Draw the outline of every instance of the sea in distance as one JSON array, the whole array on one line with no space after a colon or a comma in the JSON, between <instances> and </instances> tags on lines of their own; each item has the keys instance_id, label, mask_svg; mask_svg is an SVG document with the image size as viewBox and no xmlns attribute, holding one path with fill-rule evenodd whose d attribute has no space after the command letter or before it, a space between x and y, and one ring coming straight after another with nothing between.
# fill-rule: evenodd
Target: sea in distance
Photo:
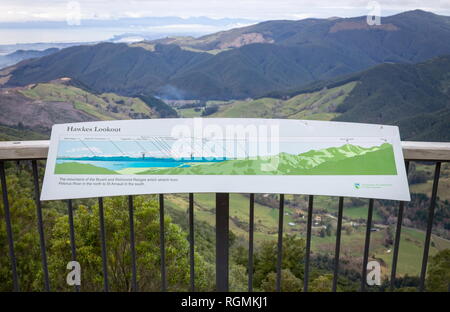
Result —
<instances>
[{"instance_id":1,"label":"sea in distance","mask_svg":"<svg viewBox=\"0 0 450 312\"><path fill-rule=\"evenodd\" d=\"M81 157L75 158L57 158L56 163L59 164L76 162L82 164L89 164L94 166L116 171L128 168L159 168L182 167L190 167L190 163L204 163L221 162L227 160L223 158L218 159L216 158L179 158L181 159L173 158L157 158L149 157L145 158L123 157Z\"/></svg>"}]
</instances>

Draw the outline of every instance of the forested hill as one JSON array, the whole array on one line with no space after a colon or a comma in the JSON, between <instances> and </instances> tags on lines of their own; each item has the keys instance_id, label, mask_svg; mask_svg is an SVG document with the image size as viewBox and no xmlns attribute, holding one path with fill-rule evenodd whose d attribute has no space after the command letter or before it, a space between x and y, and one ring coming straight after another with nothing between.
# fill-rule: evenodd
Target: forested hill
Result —
<instances>
[{"instance_id":1,"label":"forested hill","mask_svg":"<svg viewBox=\"0 0 450 312\"><path fill-rule=\"evenodd\" d=\"M220 107L219 112L213 115L217 117L268 117L335 120L344 121L389 124L399 125L403 139L435 141L450 141L450 54L417 64L382 64L361 72L326 81L317 82L305 87L284 92L273 92L253 101L236 101L231 104Z\"/></svg>"},{"instance_id":2,"label":"forested hill","mask_svg":"<svg viewBox=\"0 0 450 312\"><path fill-rule=\"evenodd\" d=\"M52 125L60 123L102 120L131 119L177 117L177 112L163 102L153 97L141 95L136 97L121 96L114 93L94 93L86 86L69 78L62 78L51 82L33 84L23 87L0 89L0 135L0 140L35 139L48 138Z\"/></svg>"},{"instance_id":3,"label":"forested hill","mask_svg":"<svg viewBox=\"0 0 450 312\"><path fill-rule=\"evenodd\" d=\"M414 65L404 64L387 64L378 66L362 74L357 85L343 104L336 109L341 115L334 120L348 121L395 124L400 126L401 131L405 138L417 140L438 141L450 141L450 55Z\"/></svg>"},{"instance_id":4,"label":"forested hill","mask_svg":"<svg viewBox=\"0 0 450 312\"><path fill-rule=\"evenodd\" d=\"M71 47L41 58L22 62L0 79L7 86L23 86L38 82L45 82L63 77L69 77L78 80L99 92L113 92L132 97L141 93L176 99L235 99L259 96L271 90L286 90L321 79L330 79L337 76L363 70L380 63L390 62L401 63L414 63L445 54L450 54L450 18L418 10L403 13L381 19L381 25L369 26L365 17L326 19L308 19L297 21L269 21L250 26L217 33L199 38L176 38L131 44L132 45L106 43L90 46Z\"/></svg>"}]
</instances>

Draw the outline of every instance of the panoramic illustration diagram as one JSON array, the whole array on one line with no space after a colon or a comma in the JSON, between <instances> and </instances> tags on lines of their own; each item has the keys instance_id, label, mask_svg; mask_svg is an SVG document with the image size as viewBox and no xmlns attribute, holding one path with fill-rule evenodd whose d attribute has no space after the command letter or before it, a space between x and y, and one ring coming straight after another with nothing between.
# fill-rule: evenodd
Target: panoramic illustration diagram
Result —
<instances>
[{"instance_id":1,"label":"panoramic illustration diagram","mask_svg":"<svg viewBox=\"0 0 450 312\"><path fill-rule=\"evenodd\" d=\"M58 152L55 168L55 174L92 174L155 175L159 174L176 175L397 175L393 148L391 144L375 142L343 143L338 140L327 142L315 143L298 141L278 142L275 151L268 149L263 152L252 150L252 142L231 141L231 140L202 141L190 140L181 142L169 137L153 137L143 138L125 138L117 140L105 139L94 140L76 139L63 140L59 141ZM188 153L177 152L175 144L188 147ZM228 149L234 149L231 153Z\"/></svg>"}]
</instances>

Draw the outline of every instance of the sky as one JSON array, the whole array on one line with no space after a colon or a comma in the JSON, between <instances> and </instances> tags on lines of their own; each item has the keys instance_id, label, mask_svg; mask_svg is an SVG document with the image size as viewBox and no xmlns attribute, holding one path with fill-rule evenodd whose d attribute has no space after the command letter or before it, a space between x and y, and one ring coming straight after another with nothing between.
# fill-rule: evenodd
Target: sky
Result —
<instances>
[{"instance_id":1,"label":"sky","mask_svg":"<svg viewBox=\"0 0 450 312\"><path fill-rule=\"evenodd\" d=\"M147 33L152 39L176 35L190 35L197 36L256 23L261 21L279 19L297 20L307 18L349 17L369 15L387 16L409 10L420 9L443 15L450 15L450 0L381 0L377 1L363 0L128 0L0 0L0 44L34 43L39 42L93 42L107 40L125 33ZM143 25L138 22L151 20L152 17L178 17L178 19L170 19L159 21L157 25ZM119 19L126 19L128 24L118 23ZM104 24L91 26L93 22L102 22ZM61 22L58 26L50 22ZM200 20L194 17L208 17ZM221 22L217 19L228 19Z\"/></svg>"},{"instance_id":2,"label":"sky","mask_svg":"<svg viewBox=\"0 0 450 312\"><path fill-rule=\"evenodd\" d=\"M174 16L185 17L205 16L213 18L241 18L257 20L280 19L299 19L307 17L325 17L338 16L345 17L361 15L365 15L370 11L366 8L371 1L363 0L219 0L82 0L75 1L53 0L2 0L0 4L0 22L50 20L63 20L75 9L80 8L82 19L112 19L128 17ZM422 9L445 15L450 15L450 0L378 0L382 15L389 15L403 11L415 9Z\"/></svg>"}]
</instances>

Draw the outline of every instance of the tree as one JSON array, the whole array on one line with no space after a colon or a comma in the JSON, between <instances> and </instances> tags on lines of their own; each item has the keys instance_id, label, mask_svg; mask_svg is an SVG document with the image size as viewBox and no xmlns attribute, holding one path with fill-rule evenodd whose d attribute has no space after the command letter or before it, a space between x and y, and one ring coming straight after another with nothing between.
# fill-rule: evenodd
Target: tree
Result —
<instances>
[{"instance_id":1,"label":"tree","mask_svg":"<svg viewBox=\"0 0 450 312\"><path fill-rule=\"evenodd\" d=\"M248 290L248 279L247 270L246 266L230 264L229 277L229 287L230 291L235 292L244 292Z\"/></svg>"},{"instance_id":2,"label":"tree","mask_svg":"<svg viewBox=\"0 0 450 312\"><path fill-rule=\"evenodd\" d=\"M429 265L428 273L426 281L426 286L428 291L445 292L449 290L450 284L450 249L446 249L439 252L431 258Z\"/></svg>"},{"instance_id":3,"label":"tree","mask_svg":"<svg viewBox=\"0 0 450 312\"><path fill-rule=\"evenodd\" d=\"M333 278L332 274L327 274L319 276L310 283L310 291L313 292L330 292L332 288L332 284Z\"/></svg>"},{"instance_id":4,"label":"tree","mask_svg":"<svg viewBox=\"0 0 450 312\"><path fill-rule=\"evenodd\" d=\"M36 206L33 198L32 177L29 171L27 171L23 165L13 166L9 163L6 173L9 206L10 210L15 255L17 266L17 271L19 286L21 291L38 291L43 290L43 277L41 260L40 255L40 245L37 227ZM9 291L13 290L13 282L10 257L6 229L3 201L0 201L0 255L0 291ZM47 233L57 213L55 209L43 209L43 215L45 230Z\"/></svg>"},{"instance_id":5,"label":"tree","mask_svg":"<svg viewBox=\"0 0 450 312\"><path fill-rule=\"evenodd\" d=\"M289 269L291 273L298 278L302 280L304 267L303 261L305 253L305 241L295 235L286 234L283 238L282 265L282 269ZM272 272L276 272L277 257L275 256L277 253L277 241L266 241L261 244L260 251L256 253L255 260L255 273L254 277L255 287L259 287L268 274Z\"/></svg>"},{"instance_id":6,"label":"tree","mask_svg":"<svg viewBox=\"0 0 450 312\"><path fill-rule=\"evenodd\" d=\"M400 276L395 278L394 283L394 291L397 292L406 292L417 291L420 281L420 280L418 276L410 276L407 274L403 275L405 276ZM382 284L380 288L381 291L389 291L390 289L390 282L388 279L384 279Z\"/></svg>"},{"instance_id":7,"label":"tree","mask_svg":"<svg viewBox=\"0 0 450 312\"><path fill-rule=\"evenodd\" d=\"M33 186L33 179L27 163L23 162L17 166L9 164L6 170L8 194L20 291L42 291L44 287L42 266ZM105 198L104 203L109 281L111 290L120 290L125 291L130 289L131 269L131 260L129 234L128 205L126 197ZM135 199L135 225L138 283L141 290L160 290L160 281L159 214L156 201L138 195ZM99 224L98 206L95 200L77 200L74 217L77 258L81 265L82 290L99 291L103 286L103 279ZM71 259L68 218L66 203L58 201L43 202L43 216L51 289L55 291L70 290L66 283L67 270L66 265ZM168 285L169 290L189 290L189 248L185 232L167 216L165 222L166 256L166 265ZM195 255L196 275L196 290L214 290L213 266L207 263L196 251ZM0 257L0 291L11 291L13 287L10 257ZM0 253L8 256L8 241L6 235L5 222L0 222ZM3 201L0 201L0 220L4 220L4 212Z\"/></svg>"},{"instance_id":8,"label":"tree","mask_svg":"<svg viewBox=\"0 0 450 312\"><path fill-rule=\"evenodd\" d=\"M232 256L235 263L242 266L246 267L248 263L248 249L240 245L233 249L233 251Z\"/></svg>"},{"instance_id":9,"label":"tree","mask_svg":"<svg viewBox=\"0 0 450 312\"><path fill-rule=\"evenodd\" d=\"M216 105L211 105L213 106L209 106L205 107L205 108L202 113L202 116L207 116L217 112L219 109L220 108Z\"/></svg>"},{"instance_id":10,"label":"tree","mask_svg":"<svg viewBox=\"0 0 450 312\"><path fill-rule=\"evenodd\" d=\"M138 288L143 291L159 291L161 287L160 265L159 214L155 201L150 201L138 196L134 202L134 214ZM110 289L114 291L129 291L131 287L131 261L129 223L126 197L105 198L104 202L106 241L107 239L107 257ZM82 278L81 285L82 290L94 291L102 289L102 283L103 277L99 227L98 204L91 207L80 205L74 214L74 219L77 253L77 261L80 262ZM166 265L168 286L169 290L182 291L189 289L189 246L184 234L179 226L172 223L167 216L164 221L165 227ZM54 286L58 290L68 289L65 279L67 274L66 265L71 259L68 216L60 216L52 230L49 248L49 267ZM210 270L201 256L195 253L196 276L196 290L212 289Z\"/></svg>"},{"instance_id":11,"label":"tree","mask_svg":"<svg viewBox=\"0 0 450 312\"><path fill-rule=\"evenodd\" d=\"M393 245L394 241L394 234L395 230L394 226L390 225L389 225L386 230L386 234L384 243L385 247L389 247L389 246Z\"/></svg>"},{"instance_id":12,"label":"tree","mask_svg":"<svg viewBox=\"0 0 450 312\"><path fill-rule=\"evenodd\" d=\"M281 272L281 291L286 292L301 292L302 290L303 284L302 280L298 278L288 269L283 269ZM268 292L276 292L276 278L277 274L274 272L270 272L266 277L261 284L261 290Z\"/></svg>"}]
</instances>

